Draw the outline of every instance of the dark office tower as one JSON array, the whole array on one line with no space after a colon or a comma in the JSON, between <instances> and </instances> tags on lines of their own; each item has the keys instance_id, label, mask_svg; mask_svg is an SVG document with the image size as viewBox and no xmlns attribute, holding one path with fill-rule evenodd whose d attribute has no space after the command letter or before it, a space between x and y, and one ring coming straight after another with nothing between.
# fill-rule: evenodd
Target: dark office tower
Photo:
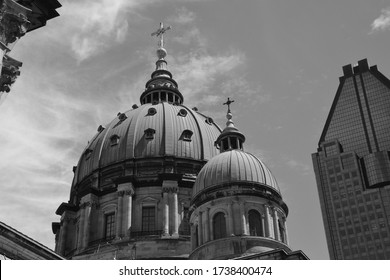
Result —
<instances>
[{"instance_id":1,"label":"dark office tower","mask_svg":"<svg viewBox=\"0 0 390 280\"><path fill-rule=\"evenodd\" d=\"M389 226L390 214L390 80L377 70L376 66L369 67L368 63L366 59L358 61L358 66L347 65L343 67L343 75L340 79L340 83L318 145L318 151L312 155L329 252L331 259L390 259L390 230Z\"/></svg>"}]
</instances>

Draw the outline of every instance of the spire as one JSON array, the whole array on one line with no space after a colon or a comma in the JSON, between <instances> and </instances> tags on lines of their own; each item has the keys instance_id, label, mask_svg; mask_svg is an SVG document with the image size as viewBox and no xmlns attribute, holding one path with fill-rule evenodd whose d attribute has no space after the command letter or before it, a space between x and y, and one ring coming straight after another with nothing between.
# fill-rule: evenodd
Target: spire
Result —
<instances>
[{"instance_id":1,"label":"spire","mask_svg":"<svg viewBox=\"0 0 390 280\"><path fill-rule=\"evenodd\" d=\"M157 51L156 49L157 58L155 71L152 73L151 78L146 84L145 89L140 98L141 104L165 102L181 104L183 103L183 97L178 88L176 81L172 79L172 74L168 71L167 67L167 63L165 59L167 52L164 46L164 34L169 30L173 28L170 26L164 27L163 23L160 23L160 28L150 35L159 38Z\"/></svg>"},{"instance_id":2,"label":"spire","mask_svg":"<svg viewBox=\"0 0 390 280\"><path fill-rule=\"evenodd\" d=\"M222 104L228 106L227 115L226 114L227 119L226 126L215 142L216 146L220 149L220 152L224 152L224 151L236 149L243 150L243 144L245 141L245 137L234 125L234 121L233 123L232 118L233 116L231 112L230 105L235 101L230 99L229 97L226 102Z\"/></svg>"},{"instance_id":3,"label":"spire","mask_svg":"<svg viewBox=\"0 0 390 280\"><path fill-rule=\"evenodd\" d=\"M169 26L165 28L164 27L163 23L161 21L160 26L160 28L151 34L151 36L155 36L159 38L160 39L158 43L159 48L158 48L156 52L157 54L158 60L156 63L156 71L159 70L167 70L167 66L166 68L167 63L165 60L167 53L166 49L164 47L164 33L171 29L173 27Z\"/></svg>"}]
</instances>

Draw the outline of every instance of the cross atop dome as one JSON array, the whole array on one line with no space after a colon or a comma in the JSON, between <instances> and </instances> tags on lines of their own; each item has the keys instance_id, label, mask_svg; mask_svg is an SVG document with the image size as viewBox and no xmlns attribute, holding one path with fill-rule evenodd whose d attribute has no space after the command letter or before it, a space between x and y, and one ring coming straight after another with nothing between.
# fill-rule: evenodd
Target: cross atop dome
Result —
<instances>
[{"instance_id":1,"label":"cross atop dome","mask_svg":"<svg viewBox=\"0 0 390 280\"><path fill-rule=\"evenodd\" d=\"M165 47L162 45L164 44L163 37L164 33L172 28L173 27L169 26L165 28L164 27L163 23L161 21L160 26L160 28L154 32L150 34L152 35L150 36L153 36L160 37L159 46L161 48Z\"/></svg>"},{"instance_id":2,"label":"cross atop dome","mask_svg":"<svg viewBox=\"0 0 390 280\"><path fill-rule=\"evenodd\" d=\"M231 112L230 105L235 101L230 99L230 97L228 97L226 102L222 104L228 106L227 116L226 114L227 119L226 126L218 138L215 143L222 153L223 152L229 150L238 149L243 150L243 144L245 141L245 136L234 126L234 122L232 120L232 116L233 116Z\"/></svg>"},{"instance_id":3,"label":"cross atop dome","mask_svg":"<svg viewBox=\"0 0 390 280\"><path fill-rule=\"evenodd\" d=\"M165 58L167 56L167 52L164 46L164 34L169 30L173 28L170 26L164 27L164 25L161 21L160 28L151 34L151 36L156 36L159 40L158 47L156 51L157 56L156 67L154 72L152 73L151 78L145 85L145 91L142 93L140 98L141 104L165 102L179 104L183 104L183 97L178 88L178 84L173 78L172 74L168 69L167 64L168 64Z\"/></svg>"},{"instance_id":4,"label":"cross atop dome","mask_svg":"<svg viewBox=\"0 0 390 280\"><path fill-rule=\"evenodd\" d=\"M230 100L229 96L227 100L224 104L223 102L223 105L227 105L228 107L228 112L230 112L230 104L234 102L234 100Z\"/></svg>"}]
</instances>

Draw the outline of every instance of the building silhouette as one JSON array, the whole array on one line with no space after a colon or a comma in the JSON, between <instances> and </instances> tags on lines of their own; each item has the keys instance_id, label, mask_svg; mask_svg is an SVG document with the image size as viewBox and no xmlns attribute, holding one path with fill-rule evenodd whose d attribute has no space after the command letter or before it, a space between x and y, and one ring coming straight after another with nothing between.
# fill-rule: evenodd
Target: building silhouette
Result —
<instances>
[{"instance_id":1,"label":"building silhouette","mask_svg":"<svg viewBox=\"0 0 390 280\"><path fill-rule=\"evenodd\" d=\"M28 32L38 29L46 25L47 21L58 16L56 9L60 8L61 4L56 0L0 0L0 105L10 91L12 85L20 74L19 70L23 63L12 58L10 53L16 42ZM0 221L0 259L64 259L43 245L6 224Z\"/></svg>"},{"instance_id":2,"label":"building silhouette","mask_svg":"<svg viewBox=\"0 0 390 280\"><path fill-rule=\"evenodd\" d=\"M390 80L377 70L377 66L370 66L365 58L358 62L358 66L347 65L343 67L343 75L340 79L340 83L324 128L319 141L317 152L312 155L313 164L317 182L330 259L390 259L390 229L389 225L390 211Z\"/></svg>"},{"instance_id":3,"label":"building silhouette","mask_svg":"<svg viewBox=\"0 0 390 280\"><path fill-rule=\"evenodd\" d=\"M308 259L301 251L292 252L288 245L285 221L288 213L287 205L283 201L275 179L265 165L255 157L243 151L244 135L234 127L230 110L231 99L226 103L229 107L227 126L223 131L211 118L184 104L184 97L172 75L168 70L165 58L167 53L163 46L163 35L169 28L161 28L152 34L160 37L156 67L140 96L140 105L133 105L131 110L119 114L107 125L98 127L97 132L83 152L77 165L73 168L74 174L69 201L60 205L55 213L61 216L60 221L51 224L56 240L55 252L69 259L225 259L236 258L267 259Z\"/></svg>"}]
</instances>

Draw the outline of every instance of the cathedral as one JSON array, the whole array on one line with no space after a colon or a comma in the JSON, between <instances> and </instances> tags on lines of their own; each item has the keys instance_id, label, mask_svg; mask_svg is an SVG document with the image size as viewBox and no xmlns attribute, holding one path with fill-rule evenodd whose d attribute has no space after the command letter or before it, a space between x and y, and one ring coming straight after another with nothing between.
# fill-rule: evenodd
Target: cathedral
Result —
<instances>
[{"instance_id":1,"label":"cathedral","mask_svg":"<svg viewBox=\"0 0 390 280\"><path fill-rule=\"evenodd\" d=\"M154 34L159 37L156 66L140 97L140 105L134 104L130 110L119 113L108 125L100 125L80 157L77 166L73 167L74 176L70 191L69 201L61 204L56 211L60 218L60 222L53 222L52 227L56 242L55 252L68 259L189 259L193 260L210 259L308 259L302 251L292 251L289 246L286 222L288 211L275 178L263 162L253 155L244 151L245 135L234 126L231 104L235 101L227 99L227 125L222 129L210 117L184 104L184 97L167 66L163 35L170 27L164 28L162 24Z\"/></svg>"}]
</instances>

